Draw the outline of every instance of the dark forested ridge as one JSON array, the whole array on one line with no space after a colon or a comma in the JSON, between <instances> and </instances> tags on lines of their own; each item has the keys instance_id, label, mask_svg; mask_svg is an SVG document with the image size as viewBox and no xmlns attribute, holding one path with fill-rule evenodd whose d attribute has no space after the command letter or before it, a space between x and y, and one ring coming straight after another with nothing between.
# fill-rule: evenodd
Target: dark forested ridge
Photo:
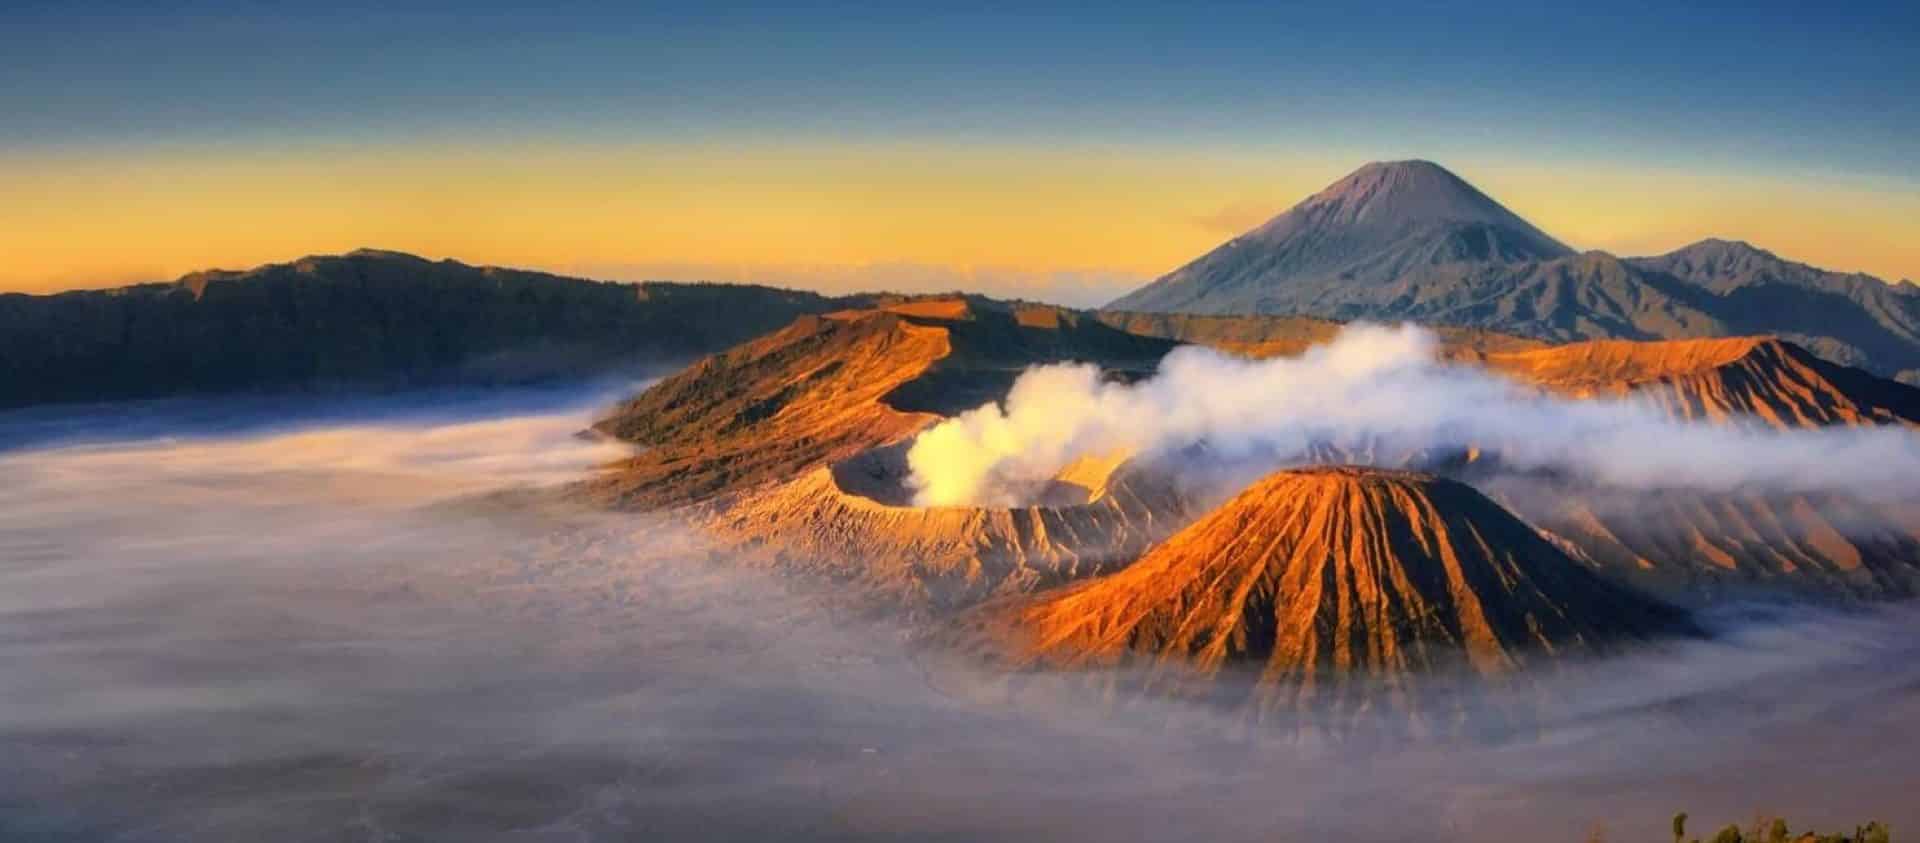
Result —
<instances>
[{"instance_id":1,"label":"dark forested ridge","mask_svg":"<svg viewBox=\"0 0 1920 843\"><path fill-rule=\"evenodd\" d=\"M432 382L511 382L598 372L621 366L684 362L778 328L801 315L831 311L863 300L749 285L603 282L365 250L245 270L196 272L174 282L48 295L0 294L0 406L338 385L395 386Z\"/></svg>"}]
</instances>

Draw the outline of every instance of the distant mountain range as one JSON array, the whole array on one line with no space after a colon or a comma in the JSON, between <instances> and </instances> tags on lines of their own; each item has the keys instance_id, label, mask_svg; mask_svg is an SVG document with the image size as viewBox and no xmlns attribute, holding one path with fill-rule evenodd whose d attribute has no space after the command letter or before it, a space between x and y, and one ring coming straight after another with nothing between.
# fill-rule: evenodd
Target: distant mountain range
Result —
<instances>
[{"instance_id":1,"label":"distant mountain range","mask_svg":"<svg viewBox=\"0 0 1920 843\"><path fill-rule=\"evenodd\" d=\"M1122 331L1213 344L1250 354L1302 348L1355 319L1405 320L1437 325L1457 350L1491 351L1539 340L1694 338L1770 334L1792 341L1824 359L1920 385L1920 287L1795 264L1743 243L1709 239L1664 256L1622 259L1600 252L1577 253L1437 164L1411 161L1369 164L1270 221L1110 305L1095 318ZM48 295L0 294L0 407L291 388L513 382L682 363L767 333L802 316L902 300L887 294L839 296L750 285L604 282L372 250L237 270L195 272L172 282Z\"/></svg>"},{"instance_id":2,"label":"distant mountain range","mask_svg":"<svg viewBox=\"0 0 1920 843\"><path fill-rule=\"evenodd\" d=\"M599 282L535 272L434 261L395 252L364 250L338 256L319 256L247 270L195 272L174 282L48 295L0 294L0 407L60 401L90 401L320 386L409 386L426 382L497 383L586 375L622 368L678 365L778 328L803 315L831 311L871 300L747 285Z\"/></svg>"},{"instance_id":3,"label":"distant mountain range","mask_svg":"<svg viewBox=\"0 0 1920 843\"><path fill-rule=\"evenodd\" d=\"M1108 310L1208 314L1285 314L1344 320L1405 320L1494 330L1555 341L1604 338L1649 339L1775 334L1805 346L1821 357L1920 384L1920 287L1797 264L1743 242L1709 239L1657 257L1621 258L1601 252L1577 253L1439 165L1422 160L1369 164L1267 222L1109 305Z\"/></svg>"}]
</instances>

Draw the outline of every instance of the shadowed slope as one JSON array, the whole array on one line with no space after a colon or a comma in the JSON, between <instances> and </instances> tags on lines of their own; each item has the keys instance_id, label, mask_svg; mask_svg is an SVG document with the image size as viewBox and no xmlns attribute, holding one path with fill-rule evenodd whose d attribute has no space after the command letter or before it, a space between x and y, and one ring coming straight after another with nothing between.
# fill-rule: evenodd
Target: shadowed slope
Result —
<instances>
[{"instance_id":1,"label":"shadowed slope","mask_svg":"<svg viewBox=\"0 0 1920 843\"><path fill-rule=\"evenodd\" d=\"M1600 579L1490 500L1463 484L1420 474L1342 467L1281 471L1256 484L1117 573L1018 602L988 607L971 620L1011 650L1015 662L1072 666L1113 665L1137 659L1212 675L1234 664L1252 665L1259 672L1256 699L1264 706L1305 698L1321 684L1422 673L1459 664L1478 675L1501 674L1538 662L1589 655L1691 629L1681 612Z\"/></svg>"}]
</instances>

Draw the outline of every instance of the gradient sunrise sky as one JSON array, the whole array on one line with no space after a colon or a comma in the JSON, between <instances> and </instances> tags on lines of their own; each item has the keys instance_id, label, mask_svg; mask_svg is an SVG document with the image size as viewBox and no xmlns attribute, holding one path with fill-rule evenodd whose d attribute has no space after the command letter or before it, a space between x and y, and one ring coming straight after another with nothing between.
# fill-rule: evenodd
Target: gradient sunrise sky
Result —
<instances>
[{"instance_id":1,"label":"gradient sunrise sky","mask_svg":"<svg viewBox=\"0 0 1920 843\"><path fill-rule=\"evenodd\" d=\"M36 291L170 278L197 268L245 266L367 246L611 278L754 280L827 288L979 289L1090 305L1167 271L1370 160L1423 157L1443 163L1570 245L1635 255L1665 251L1707 236L1735 237L1826 268L1920 278L1920 3L1590 3L908 4L519 4L37 3L0 3L0 289Z\"/></svg>"}]
</instances>

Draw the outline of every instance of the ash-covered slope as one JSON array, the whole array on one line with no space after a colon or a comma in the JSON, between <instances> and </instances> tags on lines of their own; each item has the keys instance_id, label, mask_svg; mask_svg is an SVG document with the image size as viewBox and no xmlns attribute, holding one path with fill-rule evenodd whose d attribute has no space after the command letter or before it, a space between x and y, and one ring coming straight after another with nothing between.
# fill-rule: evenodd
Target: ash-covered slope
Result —
<instances>
[{"instance_id":1,"label":"ash-covered slope","mask_svg":"<svg viewBox=\"0 0 1920 843\"><path fill-rule=\"evenodd\" d=\"M1342 288L1384 283L1425 267L1466 262L1524 262L1568 256L1573 252L1442 167L1424 160L1370 163L1280 215L1147 286L1109 304L1110 309L1207 313L1296 313L1326 315L1297 305L1333 296Z\"/></svg>"},{"instance_id":2,"label":"ash-covered slope","mask_svg":"<svg viewBox=\"0 0 1920 843\"><path fill-rule=\"evenodd\" d=\"M1134 466L1092 459L1063 472L1053 496L1024 507L913 507L905 488L902 446L872 450L834 465L811 469L793 481L758 487L720 505L695 509L691 518L716 545L747 561L812 579L857 586L847 596L911 614L944 613L999 595L1023 593L1116 569L1191 520L1194 506L1174 485Z\"/></svg>"},{"instance_id":3,"label":"ash-covered slope","mask_svg":"<svg viewBox=\"0 0 1920 843\"><path fill-rule=\"evenodd\" d=\"M1000 398L1026 366L1075 360L1100 364L1123 378L1149 373L1174 343L1120 332L1075 312L1048 306L949 297L900 300L882 307L805 317L784 329L700 361L623 404L593 426L599 431L647 448L579 487L593 501L629 508L655 508L699 502L799 475L908 437L939 418Z\"/></svg>"},{"instance_id":4,"label":"ash-covered slope","mask_svg":"<svg viewBox=\"0 0 1920 843\"><path fill-rule=\"evenodd\" d=\"M1117 573L1018 601L987 606L966 621L1016 663L1082 667L1146 663L1209 677L1235 665L1251 666L1259 676L1251 691L1260 706L1295 702L1314 695L1318 686L1425 673L1458 666L1482 677L1689 632L1692 627L1682 612L1601 579L1495 503L1462 483L1419 474L1340 466L1282 471L1261 481Z\"/></svg>"}]
</instances>

